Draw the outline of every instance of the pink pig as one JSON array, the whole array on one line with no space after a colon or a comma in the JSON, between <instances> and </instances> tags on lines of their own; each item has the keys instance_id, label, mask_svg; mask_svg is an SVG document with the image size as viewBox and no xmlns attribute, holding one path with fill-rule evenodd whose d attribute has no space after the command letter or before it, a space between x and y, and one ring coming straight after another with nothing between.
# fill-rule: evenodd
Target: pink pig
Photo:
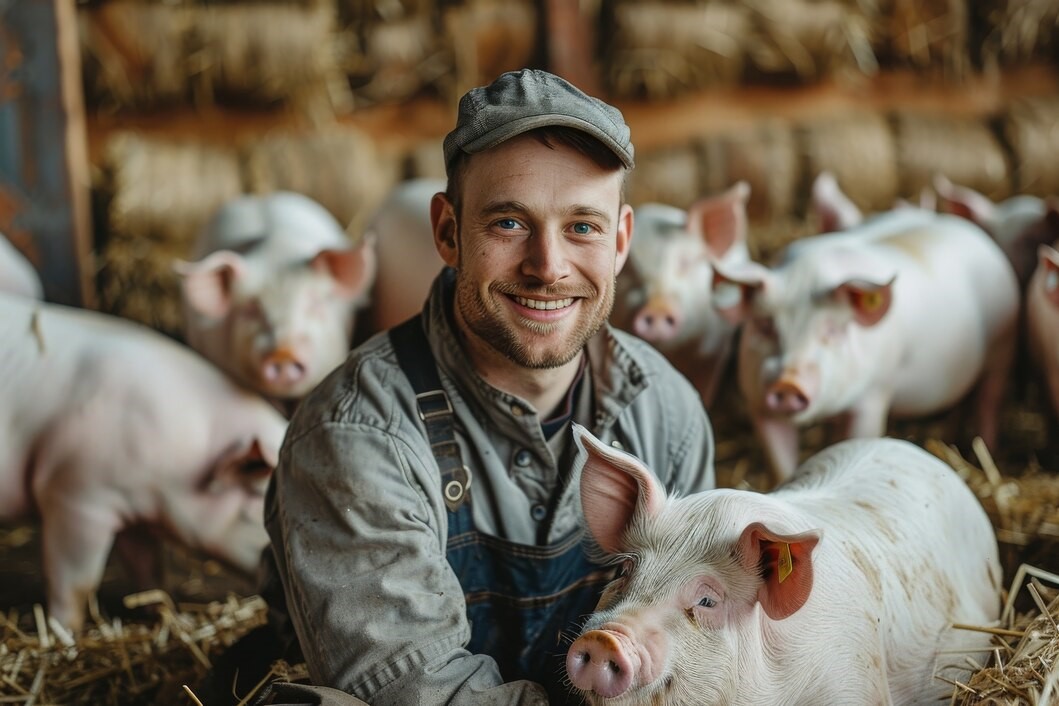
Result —
<instances>
[{"instance_id":1,"label":"pink pig","mask_svg":"<svg viewBox=\"0 0 1059 706\"><path fill-rule=\"evenodd\" d=\"M748 261L746 204L750 193L749 183L739 182L724 193L700 199L687 210L656 203L643 204L635 209L635 221L630 264L621 274L622 285L612 317L614 323L650 342L696 385L705 404L712 404L729 358L736 327L717 314L710 305L713 270L711 260L729 266Z\"/></svg>"},{"instance_id":2,"label":"pink pig","mask_svg":"<svg viewBox=\"0 0 1059 706\"><path fill-rule=\"evenodd\" d=\"M249 573L255 571L260 553L268 541L263 518L263 494L286 429L286 421L264 398L236 386L219 370L191 350L146 327L100 313L0 294L0 485L0 521L7 522L38 516L42 523L43 566L50 614L72 630L82 626L86 600L99 584L116 534L145 525Z\"/></svg>"},{"instance_id":3,"label":"pink pig","mask_svg":"<svg viewBox=\"0 0 1059 706\"><path fill-rule=\"evenodd\" d=\"M0 232L0 292L5 292L35 299L43 299L43 287L37 272L27 259Z\"/></svg>"},{"instance_id":4,"label":"pink pig","mask_svg":"<svg viewBox=\"0 0 1059 706\"><path fill-rule=\"evenodd\" d=\"M579 484L587 528L602 550L622 561L622 569L567 651L567 671L572 685L591 706L713 706L893 704L936 704L954 688L934 676L966 678L965 656L984 662L990 636L951 628L952 622L986 626L998 618L1001 571L993 526L975 496L949 466L912 444L891 439L851 440L834 445L808 460L788 483L768 494L725 489L707 491L681 498L668 496L651 471L634 457L603 444L580 426L574 434L588 455Z\"/></svg>"},{"instance_id":5,"label":"pink pig","mask_svg":"<svg viewBox=\"0 0 1059 706\"><path fill-rule=\"evenodd\" d=\"M1053 245L1040 245L1039 250L1039 263L1030 280L1026 295L1027 332L1030 352L1047 385L1053 411L1059 416L1059 251Z\"/></svg>"},{"instance_id":6,"label":"pink pig","mask_svg":"<svg viewBox=\"0 0 1059 706\"><path fill-rule=\"evenodd\" d=\"M375 252L370 237L354 248L338 223L324 207L302 194L277 192L264 196L243 196L225 204L205 228L196 245L194 263L178 263L185 311L184 333L187 343L244 384L275 400L296 401L304 396L344 359L350 347L356 309L365 304L375 273Z\"/></svg>"},{"instance_id":7,"label":"pink pig","mask_svg":"<svg viewBox=\"0 0 1059 706\"><path fill-rule=\"evenodd\" d=\"M973 189L953 184L946 178L939 175L933 180L939 199L938 207L940 211L964 217L980 226L994 238L1011 261L1021 286L1026 286L1037 264L1037 250L1040 245L1049 245L1059 237L1059 201L1053 198L1048 199L1027 195L1018 195L997 203Z\"/></svg>"},{"instance_id":8,"label":"pink pig","mask_svg":"<svg viewBox=\"0 0 1059 706\"><path fill-rule=\"evenodd\" d=\"M787 478L799 461L797 428L829 419L843 422L842 437L878 437L885 432L889 415L922 416L936 413L958 402L980 380L979 432L988 446L995 442L997 412L1015 349L1019 294L1013 270L1001 250L983 230L963 219L915 208L903 208L875 216L843 232L829 233L795 241L783 251L780 263L771 269L755 263L718 271L714 279L714 306L732 322L746 321L740 345L737 374L756 430L763 441L777 479Z\"/></svg>"}]
</instances>

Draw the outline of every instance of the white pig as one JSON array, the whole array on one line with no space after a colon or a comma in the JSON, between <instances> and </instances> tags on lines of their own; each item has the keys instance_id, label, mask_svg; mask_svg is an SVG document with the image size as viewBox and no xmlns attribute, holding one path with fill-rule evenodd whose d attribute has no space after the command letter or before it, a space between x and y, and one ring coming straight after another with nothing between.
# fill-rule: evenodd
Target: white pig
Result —
<instances>
[{"instance_id":1,"label":"white pig","mask_svg":"<svg viewBox=\"0 0 1059 706\"><path fill-rule=\"evenodd\" d=\"M373 216L366 231L375 241L378 254L378 271L370 305L372 330L377 332L393 327L421 311L432 283L444 264L435 247L430 216L430 206L433 195L446 190L446 180L419 178L404 181L397 185Z\"/></svg>"},{"instance_id":2,"label":"white pig","mask_svg":"<svg viewBox=\"0 0 1059 706\"><path fill-rule=\"evenodd\" d=\"M5 292L35 299L43 299L43 287L37 272L28 260L0 232L0 292Z\"/></svg>"},{"instance_id":3,"label":"white pig","mask_svg":"<svg viewBox=\"0 0 1059 706\"><path fill-rule=\"evenodd\" d=\"M648 203L636 207L630 264L621 275L622 284L612 317L615 324L652 343L695 385L706 405L712 404L729 358L736 327L717 314L711 306L712 260L727 267L748 261L746 204L750 193L749 183L739 182L723 193L699 199L686 210L658 203Z\"/></svg>"},{"instance_id":4,"label":"white pig","mask_svg":"<svg viewBox=\"0 0 1059 706\"><path fill-rule=\"evenodd\" d=\"M295 401L303 397L344 359L350 347L356 309L365 303L375 274L375 252L370 237L353 247L340 225L323 206L303 195L288 191L238 197L222 206L201 233L194 250L195 262L175 265L183 278L184 334L187 343L244 384L275 400Z\"/></svg>"},{"instance_id":5,"label":"white pig","mask_svg":"<svg viewBox=\"0 0 1059 706\"><path fill-rule=\"evenodd\" d=\"M0 294L0 488L0 522L11 522L37 516L42 524L43 563L49 613L72 630L82 626L86 598L99 584L116 534L145 525L251 573L268 541L263 519L263 494L286 429L285 419L260 396L236 386L227 376L189 348L139 324L101 313Z\"/></svg>"},{"instance_id":6,"label":"white pig","mask_svg":"<svg viewBox=\"0 0 1059 706\"><path fill-rule=\"evenodd\" d=\"M1037 250L1040 245L1049 245L1059 237L1059 201L1028 195L1017 195L996 204L986 196L970 188L953 184L946 178L938 175L933 182L939 198L938 207L940 211L961 216L977 224L992 236L1004 251L1013 265L1021 287L1027 284L1037 264Z\"/></svg>"},{"instance_id":7,"label":"white pig","mask_svg":"<svg viewBox=\"0 0 1059 706\"><path fill-rule=\"evenodd\" d=\"M987 445L994 445L998 408L1015 349L1019 294L1013 270L1000 248L980 228L963 219L910 207L882 213L849 230L797 240L783 251L780 263L771 269L752 262L738 269L718 270L714 280L714 304L731 322L747 320L740 343L737 374L753 422L779 481L790 475L798 461L798 427L826 420L844 421L843 438L881 436L890 416L925 416L944 410L962 399L979 380L978 431Z\"/></svg>"},{"instance_id":8,"label":"white pig","mask_svg":"<svg viewBox=\"0 0 1059 706\"><path fill-rule=\"evenodd\" d=\"M1039 263L1029 283L1026 296L1027 332L1030 351L1040 375L1046 382L1052 409L1059 416L1059 250L1050 245L1040 245L1039 250Z\"/></svg>"},{"instance_id":9,"label":"white pig","mask_svg":"<svg viewBox=\"0 0 1059 706\"><path fill-rule=\"evenodd\" d=\"M960 677L966 654L982 662L989 646L989 635L951 628L952 622L986 626L998 619L1000 569L993 526L975 496L953 470L935 457L908 442L886 439L844 441L810 458L788 483L768 494L726 489L706 491L681 498L669 497L652 472L635 457L609 447L578 426L574 435L589 454L579 483L587 528L602 550L622 560L622 573L606 590L566 655L570 682L592 706L785 706L935 704L954 688L933 676Z\"/></svg>"}]
</instances>

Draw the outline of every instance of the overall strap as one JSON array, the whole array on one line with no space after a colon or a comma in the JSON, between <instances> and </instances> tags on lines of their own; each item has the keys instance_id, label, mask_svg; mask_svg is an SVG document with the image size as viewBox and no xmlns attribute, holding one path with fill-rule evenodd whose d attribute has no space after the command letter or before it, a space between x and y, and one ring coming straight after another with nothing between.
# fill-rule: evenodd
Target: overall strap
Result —
<instances>
[{"instance_id":1,"label":"overall strap","mask_svg":"<svg viewBox=\"0 0 1059 706\"><path fill-rule=\"evenodd\" d=\"M429 342L423 330L421 315L416 316L389 330L389 336L400 366L416 393L416 403L419 417L424 424L428 440L441 473L443 497L449 510L455 513L467 499L471 481L470 472L463 463L455 436L454 415L451 403L443 388Z\"/></svg>"}]
</instances>

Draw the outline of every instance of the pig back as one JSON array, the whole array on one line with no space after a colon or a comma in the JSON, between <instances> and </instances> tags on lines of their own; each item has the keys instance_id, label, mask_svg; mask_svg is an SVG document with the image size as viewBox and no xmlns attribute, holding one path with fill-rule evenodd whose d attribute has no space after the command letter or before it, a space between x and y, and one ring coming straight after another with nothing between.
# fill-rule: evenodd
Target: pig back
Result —
<instances>
[{"instance_id":1,"label":"pig back","mask_svg":"<svg viewBox=\"0 0 1059 706\"><path fill-rule=\"evenodd\" d=\"M907 442L890 439L848 440L823 450L803 464L789 483L772 494L818 520L825 536L814 555L814 573L822 577L809 602L819 620L827 613L847 617L868 615L864 649L880 649L894 703L928 703L952 690L933 678L935 664L965 664L962 655L939 654L948 649L962 650L969 655L987 651L988 635L948 629L950 622L989 626L998 617L1000 569L995 535L990 521L976 497L952 469L931 454Z\"/></svg>"}]
</instances>

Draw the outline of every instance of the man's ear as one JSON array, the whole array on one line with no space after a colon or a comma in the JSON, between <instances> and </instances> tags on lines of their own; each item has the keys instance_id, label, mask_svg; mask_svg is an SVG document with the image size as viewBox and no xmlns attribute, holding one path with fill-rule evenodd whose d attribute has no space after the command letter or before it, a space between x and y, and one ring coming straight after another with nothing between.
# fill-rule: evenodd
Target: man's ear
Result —
<instances>
[{"instance_id":1,"label":"man's ear","mask_svg":"<svg viewBox=\"0 0 1059 706\"><path fill-rule=\"evenodd\" d=\"M432 197L430 208L430 214L435 245L437 251L445 264L451 267L456 267L459 259L458 254L457 223L454 206L444 192L439 192Z\"/></svg>"},{"instance_id":2,"label":"man's ear","mask_svg":"<svg viewBox=\"0 0 1059 706\"><path fill-rule=\"evenodd\" d=\"M632 207L628 204L622 204L619 211L617 234L616 235L616 250L615 275L620 273L628 259L631 249L631 244L633 235L634 221L634 213Z\"/></svg>"}]
</instances>

